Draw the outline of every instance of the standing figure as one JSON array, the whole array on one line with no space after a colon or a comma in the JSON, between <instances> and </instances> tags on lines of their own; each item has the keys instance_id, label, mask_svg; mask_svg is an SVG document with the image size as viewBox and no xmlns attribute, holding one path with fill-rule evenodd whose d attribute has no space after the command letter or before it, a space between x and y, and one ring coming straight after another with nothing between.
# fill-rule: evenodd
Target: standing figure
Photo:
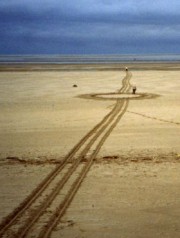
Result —
<instances>
[{"instance_id":1,"label":"standing figure","mask_svg":"<svg viewBox=\"0 0 180 238\"><path fill-rule=\"evenodd\" d=\"M125 67L125 70L128 71L128 67Z\"/></svg>"},{"instance_id":2,"label":"standing figure","mask_svg":"<svg viewBox=\"0 0 180 238\"><path fill-rule=\"evenodd\" d=\"M136 94L136 90L137 90L136 86L133 86L132 90L132 94Z\"/></svg>"}]
</instances>

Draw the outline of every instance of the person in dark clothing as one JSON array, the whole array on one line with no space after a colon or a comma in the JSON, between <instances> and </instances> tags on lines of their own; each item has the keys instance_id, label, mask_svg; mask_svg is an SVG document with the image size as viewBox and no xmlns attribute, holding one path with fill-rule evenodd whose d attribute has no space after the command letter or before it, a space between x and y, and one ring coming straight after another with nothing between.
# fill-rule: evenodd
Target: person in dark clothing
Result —
<instances>
[{"instance_id":1,"label":"person in dark clothing","mask_svg":"<svg viewBox=\"0 0 180 238\"><path fill-rule=\"evenodd\" d=\"M132 91L133 94L136 94L136 90L137 90L136 86L133 86Z\"/></svg>"}]
</instances>

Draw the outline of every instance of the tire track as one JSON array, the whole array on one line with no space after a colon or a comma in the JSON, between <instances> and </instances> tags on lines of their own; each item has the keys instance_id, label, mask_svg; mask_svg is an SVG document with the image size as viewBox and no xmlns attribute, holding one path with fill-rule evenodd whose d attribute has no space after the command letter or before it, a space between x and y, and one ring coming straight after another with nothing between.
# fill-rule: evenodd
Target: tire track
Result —
<instances>
[{"instance_id":1,"label":"tire track","mask_svg":"<svg viewBox=\"0 0 180 238\"><path fill-rule=\"evenodd\" d=\"M67 172L59 182L56 186L54 190L49 194L45 201L38 209L39 210L34 212L36 213L31 217L27 221L18 233L18 237L24 237L33 225L39 218L43 213L45 209L49 206L58 194L68 180L71 175L77 168L84 157L90 149L99 136L101 135L106 128L111 122L113 120L117 113L117 110L121 105L120 105L119 104L117 109L117 105L110 118L102 128L98 131L86 146Z\"/></svg>"},{"instance_id":2,"label":"tire track","mask_svg":"<svg viewBox=\"0 0 180 238\"><path fill-rule=\"evenodd\" d=\"M103 118L101 122L96 125L90 132L86 134L74 148L70 151L61 164L57 166L21 204L18 208L17 208L1 223L0 228L0 236L2 237L10 227L18 222L19 218L24 215L27 210L31 208L31 206L42 194L48 187L53 180L65 167L70 160L75 156L77 152L85 146L80 155L73 163L69 170L65 174L62 179L58 182L54 189L48 196L45 201L43 201L33 214L33 216L30 216L26 221L23 226L19 228L17 234L16 232L16 237L26 237L29 231L45 210L52 202L68 180L69 178L74 172L84 157L99 139L99 141L89 159L86 165L83 169L80 175L71 187L70 191L67 196L65 200L70 201L67 203L64 202L59 206L63 208L60 214L64 214L64 213L70 202L76 193L81 183L86 175L92 164L95 157L99 151L104 142L112 131L121 118L125 112L127 108L129 101L127 98L122 100L118 100L114 108ZM129 91L131 87L129 81L131 77L131 73L126 73L126 75L122 81L122 86L118 93ZM50 234L54 226L48 225L50 227L48 235ZM57 224L52 221L53 217L48 224ZM41 234L45 235L44 234L45 229L43 229ZM39 236L42 237L42 235Z\"/></svg>"},{"instance_id":3,"label":"tire track","mask_svg":"<svg viewBox=\"0 0 180 238\"><path fill-rule=\"evenodd\" d=\"M119 121L126 111L130 100L126 99L121 100L117 99L116 106L120 107L120 109L124 106L123 110L119 113L116 119L107 131L103 136L97 146L94 152L89 159L86 166L85 165L80 175L71 187L70 191L56 210L56 211L51 217L49 220L48 224L46 224L38 237L39 238L46 238L50 237L51 234L53 229L55 228L73 199L81 184L93 163L93 161L96 157L103 144ZM131 74L130 77L126 78L127 82L127 84L123 83L124 89L125 91L127 88L127 92L129 91L131 87L129 83L129 81L131 77ZM124 90L119 90L119 92L123 91Z\"/></svg>"},{"instance_id":4,"label":"tire track","mask_svg":"<svg viewBox=\"0 0 180 238\"><path fill-rule=\"evenodd\" d=\"M56 210L56 211L51 217L49 221L45 226L38 237L39 238L49 238L54 228L55 228L69 206L75 195L88 172L93 163L93 161L107 138L110 134L121 118L126 111L126 110L128 106L128 101L130 100L126 100L126 104L123 110L109 129L103 137L99 143L95 151L94 152L91 156L83 170L80 175L74 183L69 192L63 201Z\"/></svg>"},{"instance_id":5,"label":"tire track","mask_svg":"<svg viewBox=\"0 0 180 238\"><path fill-rule=\"evenodd\" d=\"M81 139L79 143L75 145L65 158L62 163L55 168L33 191L20 205L20 206L16 208L13 212L6 217L0 225L0 236L20 217L22 213L24 213L31 205L42 193L47 187L49 184L54 178L65 166L75 154L85 143L99 128L102 124L106 122L113 112L114 112L115 108L112 111L106 115L101 122L96 125L90 132Z\"/></svg>"}]
</instances>

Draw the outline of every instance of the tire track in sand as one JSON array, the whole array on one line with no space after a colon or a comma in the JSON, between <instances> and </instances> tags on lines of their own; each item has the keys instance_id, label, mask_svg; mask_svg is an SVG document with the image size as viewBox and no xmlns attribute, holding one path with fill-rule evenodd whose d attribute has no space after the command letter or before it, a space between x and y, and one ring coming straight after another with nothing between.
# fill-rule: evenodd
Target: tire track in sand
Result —
<instances>
[{"instance_id":1,"label":"tire track in sand","mask_svg":"<svg viewBox=\"0 0 180 238\"><path fill-rule=\"evenodd\" d=\"M64 199L56 209L51 217L48 221L46 226L40 231L40 237L44 237L47 233L46 237L50 236L51 232L66 210L76 193L81 183L86 175L92 164L95 157L99 151L104 142L110 134L125 112L127 108L129 101L127 98L122 100L118 99L113 109L103 118L101 122L96 125L89 133L83 137L77 145L70 151L61 164L56 167L22 203L19 207L14 210L0 225L0 236L3 237L3 236L7 237L7 233L10 228L10 233L16 234L15 237L27 237L28 233L40 217L51 204L58 194L63 188L65 184L80 164L82 160L87 154L90 150L93 150L87 162L78 176L71 185L69 190L67 194ZM43 199L37 209L32 206L35 201L40 197L42 197L43 192L48 189L48 187L59 174L66 166L67 164L76 154L82 149L78 158L74 160L70 168L58 182L54 185L54 189L46 195L46 199ZM127 72L126 75L122 81L122 86L118 93L125 92L129 92L131 85L130 87L129 81L132 76L130 72ZM23 215L29 210L35 210L29 217L25 217L28 215ZM23 225L17 223L19 220L22 221L22 216L25 221ZM62 215L57 217L57 212ZM15 226L15 229L12 227Z\"/></svg>"}]
</instances>

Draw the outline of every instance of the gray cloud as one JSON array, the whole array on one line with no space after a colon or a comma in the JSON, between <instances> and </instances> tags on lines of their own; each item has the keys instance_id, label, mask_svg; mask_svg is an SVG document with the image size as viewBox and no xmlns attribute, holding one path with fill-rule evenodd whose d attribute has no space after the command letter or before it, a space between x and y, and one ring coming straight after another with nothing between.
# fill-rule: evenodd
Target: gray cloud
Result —
<instances>
[{"instance_id":1,"label":"gray cloud","mask_svg":"<svg viewBox=\"0 0 180 238\"><path fill-rule=\"evenodd\" d=\"M17 54L26 53L143 53L150 52L154 53L163 52L171 53L180 52L180 47L178 43L180 36L180 30L179 5L178 1L174 1L173 4L165 0L156 0L147 5L147 1L143 0L136 1L130 0L124 1L94 0L88 1L78 0L74 0L72 5L69 1L46 0L33 2L29 0L24 1L20 0L6 1L0 4L0 34L1 40L0 51L2 54L9 53Z\"/></svg>"}]
</instances>

